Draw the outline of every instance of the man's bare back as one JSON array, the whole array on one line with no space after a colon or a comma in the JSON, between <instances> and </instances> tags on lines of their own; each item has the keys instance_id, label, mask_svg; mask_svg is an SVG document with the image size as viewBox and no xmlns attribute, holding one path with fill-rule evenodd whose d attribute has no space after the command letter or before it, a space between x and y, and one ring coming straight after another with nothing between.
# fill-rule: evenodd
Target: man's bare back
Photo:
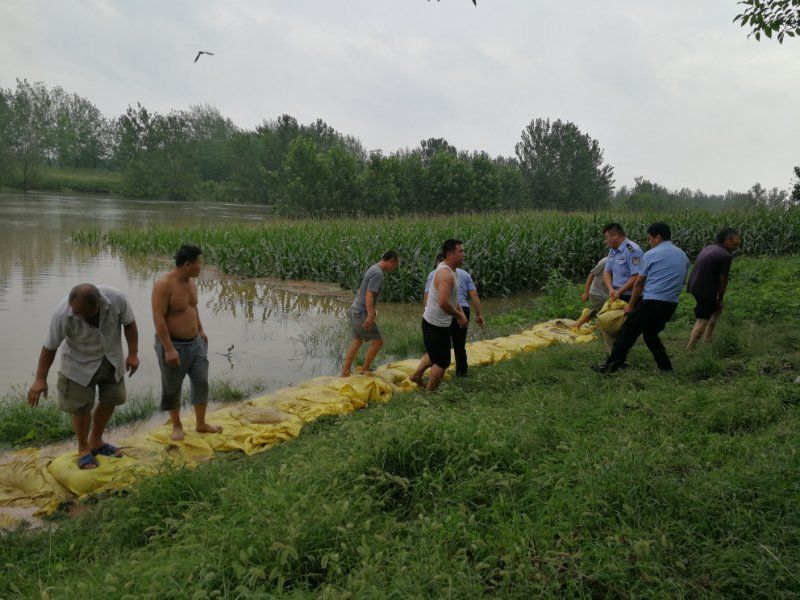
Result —
<instances>
[{"instance_id":1,"label":"man's bare back","mask_svg":"<svg viewBox=\"0 0 800 600\"><path fill-rule=\"evenodd\" d=\"M193 278L181 280L175 272L171 271L160 278L155 282L153 292L153 301L154 313L157 308L164 317L170 337L175 338L192 339L197 336L199 331L198 298L197 288Z\"/></svg>"}]
</instances>

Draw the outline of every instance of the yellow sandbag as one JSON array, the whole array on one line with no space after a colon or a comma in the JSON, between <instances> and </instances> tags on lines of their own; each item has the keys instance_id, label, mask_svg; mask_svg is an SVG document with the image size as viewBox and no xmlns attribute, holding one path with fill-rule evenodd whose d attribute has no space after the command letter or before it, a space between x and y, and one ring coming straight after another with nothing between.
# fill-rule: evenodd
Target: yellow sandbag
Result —
<instances>
[{"instance_id":1,"label":"yellow sandbag","mask_svg":"<svg viewBox=\"0 0 800 600\"><path fill-rule=\"evenodd\" d=\"M98 457L99 469L80 470L76 464L77 452L66 452L52 459L32 448L16 453L0 466L0 507L34 507L46 512L54 511L59 503L72 497L129 487L143 477L155 473L166 463L192 467L222 451L241 451L248 455L263 451L278 443L298 436L303 425L323 415L346 414L374 402L386 402L396 393L417 388L408 378L420 364L416 358L390 364L368 375L353 375L349 377L318 377L291 387L237 404L224 406L209 415L209 421L224 428L221 433L201 434L196 432L193 412L188 411L184 418L185 439L177 443L171 439L172 427L166 423L153 431L135 434L119 442L126 456L119 458ZM594 339L590 329L575 330L573 320L543 322L516 335L466 344L470 365L477 366L492 364L524 352L533 351L555 343L584 343ZM0 515L0 526L15 521L14 517Z\"/></svg>"},{"instance_id":2,"label":"yellow sandbag","mask_svg":"<svg viewBox=\"0 0 800 600\"><path fill-rule=\"evenodd\" d=\"M12 453L4 463L0 464L0 506L17 507L34 506L43 509L56 507L61 499L67 496L68 492L47 472L47 465L51 459L41 457L39 449L33 448L27 448L16 452Z\"/></svg>"},{"instance_id":3,"label":"yellow sandbag","mask_svg":"<svg viewBox=\"0 0 800 600\"><path fill-rule=\"evenodd\" d=\"M610 300L609 298L598 313L596 318L597 326L600 330L611 336L616 336L621 328L626 316L623 310L627 304L624 300Z\"/></svg>"},{"instance_id":4,"label":"yellow sandbag","mask_svg":"<svg viewBox=\"0 0 800 600\"><path fill-rule=\"evenodd\" d=\"M73 451L58 456L46 467L52 476L65 488L79 497L89 493L101 493L106 491L122 489L128 487L141 477L134 471L139 461L129 456L124 456L119 458L100 456L96 457L100 466L93 469L81 470L77 464L78 451Z\"/></svg>"}]
</instances>

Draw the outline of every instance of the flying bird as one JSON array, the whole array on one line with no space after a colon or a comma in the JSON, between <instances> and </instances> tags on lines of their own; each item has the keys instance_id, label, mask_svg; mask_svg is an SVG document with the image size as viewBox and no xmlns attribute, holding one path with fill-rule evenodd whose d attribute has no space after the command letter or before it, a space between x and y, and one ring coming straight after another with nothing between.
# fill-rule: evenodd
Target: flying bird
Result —
<instances>
[{"instance_id":1,"label":"flying bird","mask_svg":"<svg viewBox=\"0 0 800 600\"><path fill-rule=\"evenodd\" d=\"M193 62L196 63L200 57L201 55L206 54L211 56L215 55L213 53L206 51L201 51L203 50L199 51L198 52Z\"/></svg>"}]
</instances>

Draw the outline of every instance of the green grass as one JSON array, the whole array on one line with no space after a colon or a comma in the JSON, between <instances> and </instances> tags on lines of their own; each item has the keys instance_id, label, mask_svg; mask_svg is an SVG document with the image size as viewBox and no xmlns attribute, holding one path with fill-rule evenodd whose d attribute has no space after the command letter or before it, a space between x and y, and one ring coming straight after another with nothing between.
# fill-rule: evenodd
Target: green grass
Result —
<instances>
[{"instance_id":1,"label":"green grass","mask_svg":"<svg viewBox=\"0 0 800 600\"><path fill-rule=\"evenodd\" d=\"M26 402L26 391L17 390L0 399L0 448L42 445L74 436L70 416L57 409L55 395L42 399L37 407L31 409ZM111 428L146 420L160 411L157 399L150 393L133 393L128 395L126 403L116 409L109 424ZM211 381L210 398L216 402L235 402L247 399L262 389L260 384L254 383L243 385L224 380ZM188 398L188 391L184 390L184 404Z\"/></svg>"},{"instance_id":2,"label":"green grass","mask_svg":"<svg viewBox=\"0 0 800 600\"><path fill-rule=\"evenodd\" d=\"M677 373L660 376L642 343L631 352L629 371L603 378L587 368L603 356L601 344L555 347L471 372L468 379L449 382L436 395L408 394L351 415L317 420L297 439L250 458L231 453L195 469L167 470L120 497L101 498L87 513L42 530L6 533L0 552L0 587L10 597L120 598L219 597L450 597L454 598L609 597L796 597L800 592L800 500L798 444L800 440L800 387L792 382L800 370L795 283L800 272L800 258L735 260L728 307L715 342L690 355L683 349L689 332L691 306L686 301L664 335Z\"/></svg>"},{"instance_id":3,"label":"green grass","mask_svg":"<svg viewBox=\"0 0 800 600\"><path fill-rule=\"evenodd\" d=\"M103 246L128 253L172 255L181 243L198 243L204 250L205 260L233 274L251 277L265 276L333 282L355 290L365 269L390 247L400 251L402 266L386 280L382 300L418 300L422 294L422 284L444 239L454 237L464 240L468 267L482 295L493 296L540 289L555 272L571 281L582 280L598 258L608 252L603 243L602 227L606 222L621 219L630 237L645 245L645 230L654 220L666 220L673 227L674 241L692 257L712 241L721 226L736 226L743 232L743 253L752 256L772 256L800 252L800 209L784 211L761 210L709 213L698 211L669 214L596 215L540 212L464 216L310 220L300 221L271 220L256 226L214 226L203 228L161 228L74 232L73 239L80 244Z\"/></svg>"},{"instance_id":4,"label":"green grass","mask_svg":"<svg viewBox=\"0 0 800 600\"><path fill-rule=\"evenodd\" d=\"M31 189L53 191L67 191L93 193L101 193L124 194L124 181L121 173L100 169L79 169L48 167L44 166L39 168Z\"/></svg>"}]
</instances>

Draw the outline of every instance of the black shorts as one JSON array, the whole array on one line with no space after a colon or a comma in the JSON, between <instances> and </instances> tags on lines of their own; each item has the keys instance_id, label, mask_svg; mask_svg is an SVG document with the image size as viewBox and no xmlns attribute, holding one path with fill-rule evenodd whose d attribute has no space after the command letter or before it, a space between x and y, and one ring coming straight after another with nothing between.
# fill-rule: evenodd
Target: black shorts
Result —
<instances>
[{"instance_id":1,"label":"black shorts","mask_svg":"<svg viewBox=\"0 0 800 600\"><path fill-rule=\"evenodd\" d=\"M446 370L451 364L451 332L450 327L439 327L428 323L423 317L422 324L423 340L426 351L431 362L441 368Z\"/></svg>"},{"instance_id":2,"label":"black shorts","mask_svg":"<svg viewBox=\"0 0 800 600\"><path fill-rule=\"evenodd\" d=\"M705 298L695 296L696 304L694 311L695 317L702 320L708 320L715 313L719 311L719 302L717 299Z\"/></svg>"}]
</instances>

